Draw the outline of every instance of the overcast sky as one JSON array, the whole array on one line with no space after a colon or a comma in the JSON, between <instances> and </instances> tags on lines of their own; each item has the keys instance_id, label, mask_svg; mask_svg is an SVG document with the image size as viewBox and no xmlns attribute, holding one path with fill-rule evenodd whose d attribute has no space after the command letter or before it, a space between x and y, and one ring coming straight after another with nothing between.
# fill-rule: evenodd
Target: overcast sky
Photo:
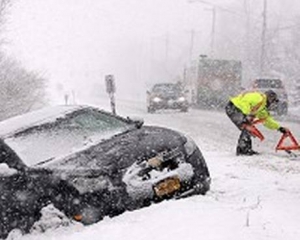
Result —
<instances>
[{"instance_id":1,"label":"overcast sky","mask_svg":"<svg viewBox=\"0 0 300 240\"><path fill-rule=\"evenodd\" d=\"M67 91L74 91L78 95L89 95L91 90L95 93L104 94L104 75L113 73L116 77L118 94L130 97L134 95L143 98L145 89L154 82L171 81L178 75L182 75L184 66L191 58L195 58L201 53L208 54L211 37L212 13L210 5L199 3L192 3L186 0L57 0L15 0L11 9L6 31L8 42L7 51L25 66L41 73L50 80L51 90L60 96ZM289 2L295 4L296 0L278 1L271 0L273 12L280 15L280 9L292 9ZM244 1L230 0L206 0L219 5L232 8L233 4L240 5ZM252 0L252 9L257 3L258 13L262 6L262 0ZM194 31L193 46L191 42L192 30Z\"/></svg>"}]
</instances>

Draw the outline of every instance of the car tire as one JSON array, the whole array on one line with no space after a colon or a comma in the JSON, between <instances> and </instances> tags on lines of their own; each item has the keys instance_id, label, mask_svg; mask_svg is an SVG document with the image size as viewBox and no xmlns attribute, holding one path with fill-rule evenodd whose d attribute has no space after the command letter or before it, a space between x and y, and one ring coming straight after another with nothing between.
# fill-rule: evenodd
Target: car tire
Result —
<instances>
[{"instance_id":1,"label":"car tire","mask_svg":"<svg viewBox=\"0 0 300 240\"><path fill-rule=\"evenodd\" d=\"M279 106L278 105L277 114L280 116L287 115L288 113L288 109L287 104L283 104Z\"/></svg>"},{"instance_id":2,"label":"car tire","mask_svg":"<svg viewBox=\"0 0 300 240\"><path fill-rule=\"evenodd\" d=\"M93 206L85 206L82 210L81 217L82 217L80 221L82 224L87 225L93 224L97 222L102 220L104 216L101 213L101 209L98 208Z\"/></svg>"},{"instance_id":3,"label":"car tire","mask_svg":"<svg viewBox=\"0 0 300 240\"><path fill-rule=\"evenodd\" d=\"M152 107L148 107L147 110L148 113L154 113L155 111L156 110Z\"/></svg>"},{"instance_id":4,"label":"car tire","mask_svg":"<svg viewBox=\"0 0 300 240\"><path fill-rule=\"evenodd\" d=\"M183 108L182 107L181 112L188 112L188 108L186 107L187 108Z\"/></svg>"}]
</instances>

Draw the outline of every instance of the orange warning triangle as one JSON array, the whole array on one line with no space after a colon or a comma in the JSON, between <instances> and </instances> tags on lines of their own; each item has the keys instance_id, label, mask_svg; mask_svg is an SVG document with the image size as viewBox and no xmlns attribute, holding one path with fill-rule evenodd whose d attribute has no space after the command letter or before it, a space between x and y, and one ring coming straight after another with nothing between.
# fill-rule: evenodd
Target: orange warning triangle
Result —
<instances>
[{"instance_id":1,"label":"orange warning triangle","mask_svg":"<svg viewBox=\"0 0 300 240\"><path fill-rule=\"evenodd\" d=\"M252 136L257 137L262 141L264 140L264 136L263 135L254 125L250 124L244 124L243 127L245 129L249 132Z\"/></svg>"},{"instance_id":2,"label":"orange warning triangle","mask_svg":"<svg viewBox=\"0 0 300 240\"><path fill-rule=\"evenodd\" d=\"M276 150L300 150L300 146L295 138L290 131L289 131L284 134L283 134L276 147Z\"/></svg>"}]
</instances>

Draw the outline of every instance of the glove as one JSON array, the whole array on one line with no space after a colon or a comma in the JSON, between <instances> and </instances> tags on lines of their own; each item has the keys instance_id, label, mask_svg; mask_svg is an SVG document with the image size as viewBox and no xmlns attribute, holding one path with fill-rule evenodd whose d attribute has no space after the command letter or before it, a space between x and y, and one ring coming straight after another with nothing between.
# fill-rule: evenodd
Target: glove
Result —
<instances>
[{"instance_id":1,"label":"glove","mask_svg":"<svg viewBox=\"0 0 300 240\"><path fill-rule=\"evenodd\" d=\"M278 131L282 133L282 134L286 134L288 131L288 129L283 127L279 127Z\"/></svg>"}]
</instances>

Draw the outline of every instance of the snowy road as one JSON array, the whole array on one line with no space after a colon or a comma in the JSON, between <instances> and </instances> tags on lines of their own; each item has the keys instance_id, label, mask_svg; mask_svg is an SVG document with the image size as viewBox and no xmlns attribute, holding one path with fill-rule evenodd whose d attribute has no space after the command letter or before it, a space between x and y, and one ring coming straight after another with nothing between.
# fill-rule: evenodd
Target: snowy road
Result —
<instances>
[{"instance_id":1,"label":"snowy road","mask_svg":"<svg viewBox=\"0 0 300 240\"><path fill-rule=\"evenodd\" d=\"M36 232L20 238L29 240L38 239L62 239L66 240L89 239L118 240L124 239L153 240L165 240L169 239L178 240L193 240L197 239L216 240L227 240L238 239L253 240L278 239L298 240L300 235L300 161L290 161L284 152L276 153L274 149L280 137L279 132L266 130L260 127L267 140L261 143L255 139L253 148L263 154L252 157L235 157L235 146L239 133L224 113L195 110L185 113L170 111L160 112L153 114L147 114L143 107L129 108L120 111L121 115L127 115L143 117L146 124L152 124L169 127L189 135L196 141L203 153L211 173L212 179L211 191L205 196L196 196L186 199L166 201L140 210L125 213L120 216L111 219L107 218L100 222L88 227L83 227L77 224L72 226L49 230L42 234ZM296 137L300 139L300 124L294 121L290 122L286 121L281 124L290 128Z\"/></svg>"}]
</instances>

